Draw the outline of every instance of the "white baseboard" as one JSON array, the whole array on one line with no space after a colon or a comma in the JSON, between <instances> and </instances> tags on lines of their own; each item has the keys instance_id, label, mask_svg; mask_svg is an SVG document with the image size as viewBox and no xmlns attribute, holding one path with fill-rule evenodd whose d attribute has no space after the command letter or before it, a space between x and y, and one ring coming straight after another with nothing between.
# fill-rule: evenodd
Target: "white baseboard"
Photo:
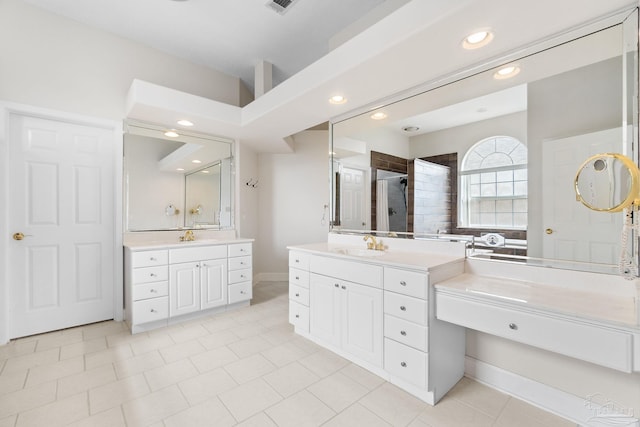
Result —
<instances>
[{"instance_id":1,"label":"white baseboard","mask_svg":"<svg viewBox=\"0 0 640 427\"><path fill-rule=\"evenodd\" d=\"M288 273L259 273L254 276L254 283L267 282L288 282Z\"/></svg>"},{"instance_id":2,"label":"white baseboard","mask_svg":"<svg viewBox=\"0 0 640 427\"><path fill-rule=\"evenodd\" d=\"M580 426L597 427L609 426L640 427L640 421L635 417L622 414L618 417L612 417L611 409L589 401L587 397L582 398L521 376L470 357L465 357L465 375L479 382L522 400L532 405L571 421Z\"/></svg>"}]
</instances>

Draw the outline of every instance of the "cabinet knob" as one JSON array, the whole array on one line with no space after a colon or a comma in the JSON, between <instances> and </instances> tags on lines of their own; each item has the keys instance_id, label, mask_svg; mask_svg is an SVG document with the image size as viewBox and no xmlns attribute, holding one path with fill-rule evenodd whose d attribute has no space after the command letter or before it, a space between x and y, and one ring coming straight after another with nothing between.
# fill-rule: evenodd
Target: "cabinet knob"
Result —
<instances>
[{"instance_id":1,"label":"cabinet knob","mask_svg":"<svg viewBox=\"0 0 640 427\"><path fill-rule=\"evenodd\" d=\"M150 277L156 277L156 274L154 273L150 273Z\"/></svg>"},{"instance_id":2,"label":"cabinet knob","mask_svg":"<svg viewBox=\"0 0 640 427\"><path fill-rule=\"evenodd\" d=\"M295 317L298 318L300 317L299 314L296 314Z\"/></svg>"},{"instance_id":3,"label":"cabinet knob","mask_svg":"<svg viewBox=\"0 0 640 427\"><path fill-rule=\"evenodd\" d=\"M299 263L301 261L299 259L295 259L295 263Z\"/></svg>"},{"instance_id":4,"label":"cabinet knob","mask_svg":"<svg viewBox=\"0 0 640 427\"><path fill-rule=\"evenodd\" d=\"M158 260L154 257L150 257L150 261L155 261Z\"/></svg>"},{"instance_id":5,"label":"cabinet knob","mask_svg":"<svg viewBox=\"0 0 640 427\"><path fill-rule=\"evenodd\" d=\"M241 290L240 293L241 294L245 294L245 291Z\"/></svg>"},{"instance_id":6,"label":"cabinet knob","mask_svg":"<svg viewBox=\"0 0 640 427\"><path fill-rule=\"evenodd\" d=\"M344 290L347 288L345 287L347 286L343 285L340 287Z\"/></svg>"},{"instance_id":7,"label":"cabinet knob","mask_svg":"<svg viewBox=\"0 0 640 427\"><path fill-rule=\"evenodd\" d=\"M295 280L299 280L299 276L297 276L296 275Z\"/></svg>"},{"instance_id":8,"label":"cabinet knob","mask_svg":"<svg viewBox=\"0 0 640 427\"><path fill-rule=\"evenodd\" d=\"M240 276L241 278L245 278L245 277L242 273Z\"/></svg>"},{"instance_id":9,"label":"cabinet knob","mask_svg":"<svg viewBox=\"0 0 640 427\"><path fill-rule=\"evenodd\" d=\"M157 290L153 289L150 289L150 293L157 293Z\"/></svg>"},{"instance_id":10,"label":"cabinet knob","mask_svg":"<svg viewBox=\"0 0 640 427\"><path fill-rule=\"evenodd\" d=\"M399 364L403 367L407 367L407 366L406 362L402 362Z\"/></svg>"},{"instance_id":11,"label":"cabinet knob","mask_svg":"<svg viewBox=\"0 0 640 427\"><path fill-rule=\"evenodd\" d=\"M334 287L338 288L339 286L340 285L336 283L335 285L334 283Z\"/></svg>"},{"instance_id":12,"label":"cabinet knob","mask_svg":"<svg viewBox=\"0 0 640 427\"><path fill-rule=\"evenodd\" d=\"M150 312L153 313L157 313L157 311L156 310L152 308L151 310L150 308Z\"/></svg>"},{"instance_id":13,"label":"cabinet knob","mask_svg":"<svg viewBox=\"0 0 640 427\"><path fill-rule=\"evenodd\" d=\"M299 293L296 293L295 296L298 297L300 296Z\"/></svg>"},{"instance_id":14,"label":"cabinet knob","mask_svg":"<svg viewBox=\"0 0 640 427\"><path fill-rule=\"evenodd\" d=\"M400 310L402 311L406 311L406 307L404 306L400 306Z\"/></svg>"},{"instance_id":15,"label":"cabinet knob","mask_svg":"<svg viewBox=\"0 0 640 427\"><path fill-rule=\"evenodd\" d=\"M509 323L509 325L508 325L511 330L517 330L518 328L517 324L513 323Z\"/></svg>"},{"instance_id":16,"label":"cabinet knob","mask_svg":"<svg viewBox=\"0 0 640 427\"><path fill-rule=\"evenodd\" d=\"M240 265L244 265L246 264L242 261L241 260Z\"/></svg>"},{"instance_id":17,"label":"cabinet knob","mask_svg":"<svg viewBox=\"0 0 640 427\"><path fill-rule=\"evenodd\" d=\"M403 336L406 336L407 335L406 331L402 331L399 333Z\"/></svg>"},{"instance_id":18,"label":"cabinet knob","mask_svg":"<svg viewBox=\"0 0 640 427\"><path fill-rule=\"evenodd\" d=\"M400 285L405 286L407 285L406 281L400 281Z\"/></svg>"}]
</instances>

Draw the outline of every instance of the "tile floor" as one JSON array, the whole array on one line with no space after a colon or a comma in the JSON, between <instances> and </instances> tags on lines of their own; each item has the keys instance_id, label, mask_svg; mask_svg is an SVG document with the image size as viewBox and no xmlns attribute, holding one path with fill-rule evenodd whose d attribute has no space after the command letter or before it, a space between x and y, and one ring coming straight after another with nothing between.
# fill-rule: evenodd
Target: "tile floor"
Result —
<instances>
[{"instance_id":1,"label":"tile floor","mask_svg":"<svg viewBox=\"0 0 640 427\"><path fill-rule=\"evenodd\" d=\"M342 358L294 334L287 320L287 283L260 283L255 288L255 297L250 307L216 316L132 336L121 322L105 322L16 340L0 348L0 427L45 426L151 426L156 427L223 426L368 426L454 427L573 426L569 422L465 378L436 406L432 407Z\"/></svg>"}]
</instances>

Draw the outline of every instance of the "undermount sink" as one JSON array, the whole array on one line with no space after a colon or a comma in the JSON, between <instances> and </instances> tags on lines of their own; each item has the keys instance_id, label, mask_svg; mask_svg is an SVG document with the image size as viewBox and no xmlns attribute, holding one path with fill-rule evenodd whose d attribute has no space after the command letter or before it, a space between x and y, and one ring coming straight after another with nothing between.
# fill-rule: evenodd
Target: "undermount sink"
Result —
<instances>
[{"instance_id":1,"label":"undermount sink","mask_svg":"<svg viewBox=\"0 0 640 427\"><path fill-rule=\"evenodd\" d=\"M387 252L380 250L360 249L354 248L343 248L334 250L335 253L352 256L365 257L372 257L383 256Z\"/></svg>"}]
</instances>

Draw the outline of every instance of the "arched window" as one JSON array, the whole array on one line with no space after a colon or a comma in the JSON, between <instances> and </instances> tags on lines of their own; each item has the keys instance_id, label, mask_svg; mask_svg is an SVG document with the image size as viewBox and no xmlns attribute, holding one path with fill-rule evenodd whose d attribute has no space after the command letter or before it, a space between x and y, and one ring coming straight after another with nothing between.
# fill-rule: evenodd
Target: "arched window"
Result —
<instances>
[{"instance_id":1,"label":"arched window","mask_svg":"<svg viewBox=\"0 0 640 427\"><path fill-rule=\"evenodd\" d=\"M460 174L461 180L461 190L459 219L460 227L476 228L521 229L526 229L527 225L527 147L516 139L508 136L495 136L483 140L473 145L463 158Z\"/></svg>"}]
</instances>

